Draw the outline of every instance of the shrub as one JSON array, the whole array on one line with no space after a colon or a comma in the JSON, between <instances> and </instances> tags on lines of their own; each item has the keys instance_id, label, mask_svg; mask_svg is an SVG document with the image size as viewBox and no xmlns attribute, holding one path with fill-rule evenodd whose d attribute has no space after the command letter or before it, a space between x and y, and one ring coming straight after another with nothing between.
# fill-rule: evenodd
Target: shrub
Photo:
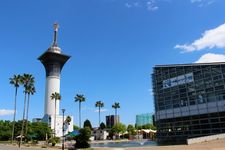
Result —
<instances>
[{"instance_id":1,"label":"shrub","mask_svg":"<svg viewBox=\"0 0 225 150\"><path fill-rule=\"evenodd\" d=\"M76 137L76 141L75 148L89 148L90 146L89 142L88 144L89 139L91 136L91 131L89 127L84 127L86 128L83 128L79 130L80 134Z\"/></svg>"},{"instance_id":2,"label":"shrub","mask_svg":"<svg viewBox=\"0 0 225 150\"><path fill-rule=\"evenodd\" d=\"M49 143L53 144L51 145L54 146L55 146L55 144L60 142L60 138L58 137L53 137L49 139L48 142Z\"/></svg>"}]
</instances>

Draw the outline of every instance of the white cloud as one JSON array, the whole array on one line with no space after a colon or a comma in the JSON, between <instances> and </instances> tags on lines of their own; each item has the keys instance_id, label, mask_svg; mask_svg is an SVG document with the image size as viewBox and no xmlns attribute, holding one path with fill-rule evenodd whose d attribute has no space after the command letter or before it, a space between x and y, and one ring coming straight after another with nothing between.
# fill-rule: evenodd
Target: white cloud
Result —
<instances>
[{"instance_id":1,"label":"white cloud","mask_svg":"<svg viewBox=\"0 0 225 150\"><path fill-rule=\"evenodd\" d=\"M128 8L130 8L135 7L133 8L138 7L142 7L142 3L140 2L128 2L130 3L125 3L125 6Z\"/></svg>"},{"instance_id":2,"label":"white cloud","mask_svg":"<svg viewBox=\"0 0 225 150\"><path fill-rule=\"evenodd\" d=\"M141 7L141 4L138 2L134 2L133 5L135 7Z\"/></svg>"},{"instance_id":3,"label":"white cloud","mask_svg":"<svg viewBox=\"0 0 225 150\"><path fill-rule=\"evenodd\" d=\"M94 111L94 109L86 106L84 106L80 109L90 111Z\"/></svg>"},{"instance_id":4,"label":"white cloud","mask_svg":"<svg viewBox=\"0 0 225 150\"><path fill-rule=\"evenodd\" d=\"M202 7L210 5L214 3L216 1L214 0L191 0L189 1L193 4L196 4L197 6Z\"/></svg>"},{"instance_id":5,"label":"white cloud","mask_svg":"<svg viewBox=\"0 0 225 150\"><path fill-rule=\"evenodd\" d=\"M150 95L154 95L153 90L151 87L150 89L147 90L150 92Z\"/></svg>"},{"instance_id":6,"label":"white cloud","mask_svg":"<svg viewBox=\"0 0 225 150\"><path fill-rule=\"evenodd\" d=\"M14 110L12 110L0 109L0 116L3 116L10 115L14 114Z\"/></svg>"},{"instance_id":7,"label":"white cloud","mask_svg":"<svg viewBox=\"0 0 225 150\"><path fill-rule=\"evenodd\" d=\"M225 55L221 54L208 53L203 55L194 63L202 63L217 62L225 62Z\"/></svg>"},{"instance_id":8,"label":"white cloud","mask_svg":"<svg viewBox=\"0 0 225 150\"><path fill-rule=\"evenodd\" d=\"M131 4L127 3L125 3L125 5L127 8L131 8L133 6Z\"/></svg>"},{"instance_id":9,"label":"white cloud","mask_svg":"<svg viewBox=\"0 0 225 150\"><path fill-rule=\"evenodd\" d=\"M191 0L191 3L202 2L204 0Z\"/></svg>"},{"instance_id":10,"label":"white cloud","mask_svg":"<svg viewBox=\"0 0 225 150\"><path fill-rule=\"evenodd\" d=\"M136 8L138 7L147 9L149 11L155 11L159 9L159 8L156 3L158 3L156 2L160 0L146 0L148 1L144 0L139 0L138 2L138 0L134 2L129 2L125 3L125 7L130 8Z\"/></svg>"},{"instance_id":11,"label":"white cloud","mask_svg":"<svg viewBox=\"0 0 225 150\"><path fill-rule=\"evenodd\" d=\"M185 44L181 45L179 44L174 47L180 49L184 50L184 52L188 52L197 51L205 49L220 48L224 48L225 46L225 24L223 24L213 29L207 30L202 34L202 37L194 41L193 43L189 44Z\"/></svg>"},{"instance_id":12,"label":"white cloud","mask_svg":"<svg viewBox=\"0 0 225 150\"><path fill-rule=\"evenodd\" d=\"M102 108L104 109L100 109L100 112L107 112L109 110ZM96 108L95 112L99 112L98 108L97 110Z\"/></svg>"},{"instance_id":13,"label":"white cloud","mask_svg":"<svg viewBox=\"0 0 225 150\"><path fill-rule=\"evenodd\" d=\"M154 0L151 0L146 2L147 8L147 10L152 11L154 11L158 10L159 7L157 6L156 5Z\"/></svg>"}]
</instances>

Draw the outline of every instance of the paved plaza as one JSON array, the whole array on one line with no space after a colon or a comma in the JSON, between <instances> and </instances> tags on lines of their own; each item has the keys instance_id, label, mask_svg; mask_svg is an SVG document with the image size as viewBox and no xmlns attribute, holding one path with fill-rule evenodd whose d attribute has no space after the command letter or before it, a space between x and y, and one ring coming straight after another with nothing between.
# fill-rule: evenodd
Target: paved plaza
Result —
<instances>
[{"instance_id":1,"label":"paved plaza","mask_svg":"<svg viewBox=\"0 0 225 150\"><path fill-rule=\"evenodd\" d=\"M135 148L93 148L93 150L225 150L225 139L220 139L222 140L217 140L213 141L200 143L196 144L188 145L182 145L164 146L157 146L151 147L139 148L141 147ZM23 147L19 148L15 146L5 145L1 145L0 143L0 150L59 150L61 149L56 147L54 148L45 148L31 147L27 147L21 146Z\"/></svg>"},{"instance_id":2,"label":"paved plaza","mask_svg":"<svg viewBox=\"0 0 225 150\"><path fill-rule=\"evenodd\" d=\"M40 150L44 148L27 147L21 146L20 148L17 146L13 146L0 144L0 150ZM47 150L49 149L44 149Z\"/></svg>"}]
</instances>

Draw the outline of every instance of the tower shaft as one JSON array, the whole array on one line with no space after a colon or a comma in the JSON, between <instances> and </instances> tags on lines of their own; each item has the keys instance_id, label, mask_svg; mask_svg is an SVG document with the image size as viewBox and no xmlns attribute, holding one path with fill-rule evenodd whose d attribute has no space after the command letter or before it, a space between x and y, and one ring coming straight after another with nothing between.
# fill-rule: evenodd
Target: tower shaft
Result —
<instances>
[{"instance_id":1,"label":"tower shaft","mask_svg":"<svg viewBox=\"0 0 225 150\"><path fill-rule=\"evenodd\" d=\"M51 99L51 97L52 93L56 93L54 92L60 93L60 78L56 76L47 76L46 78L45 95L45 103L44 114L51 115L53 115L55 112L57 116L59 113L59 100L56 101ZM56 111L55 108L55 101L56 103Z\"/></svg>"},{"instance_id":2,"label":"tower shaft","mask_svg":"<svg viewBox=\"0 0 225 150\"><path fill-rule=\"evenodd\" d=\"M66 61L71 57L60 53L57 53L53 51L49 51L49 48L48 51L47 51L38 58L41 61L45 68L46 72L46 80L45 99L45 107L44 111L45 115L53 115L56 113L57 116L59 113L59 100L56 100L56 112L55 109L55 102L54 98L52 101L51 97L52 93L56 93L54 92L60 93L60 81L61 71Z\"/></svg>"}]
</instances>

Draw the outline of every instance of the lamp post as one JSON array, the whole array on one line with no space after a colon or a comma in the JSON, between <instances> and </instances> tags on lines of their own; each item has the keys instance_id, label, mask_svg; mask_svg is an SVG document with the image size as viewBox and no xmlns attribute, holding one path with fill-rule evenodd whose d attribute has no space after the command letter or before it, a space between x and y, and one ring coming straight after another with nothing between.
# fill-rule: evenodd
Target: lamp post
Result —
<instances>
[{"instance_id":1,"label":"lamp post","mask_svg":"<svg viewBox=\"0 0 225 150\"><path fill-rule=\"evenodd\" d=\"M64 150L64 115L65 109L61 109L63 114L63 118L62 131L62 136L63 134L62 139L62 150Z\"/></svg>"}]
</instances>

